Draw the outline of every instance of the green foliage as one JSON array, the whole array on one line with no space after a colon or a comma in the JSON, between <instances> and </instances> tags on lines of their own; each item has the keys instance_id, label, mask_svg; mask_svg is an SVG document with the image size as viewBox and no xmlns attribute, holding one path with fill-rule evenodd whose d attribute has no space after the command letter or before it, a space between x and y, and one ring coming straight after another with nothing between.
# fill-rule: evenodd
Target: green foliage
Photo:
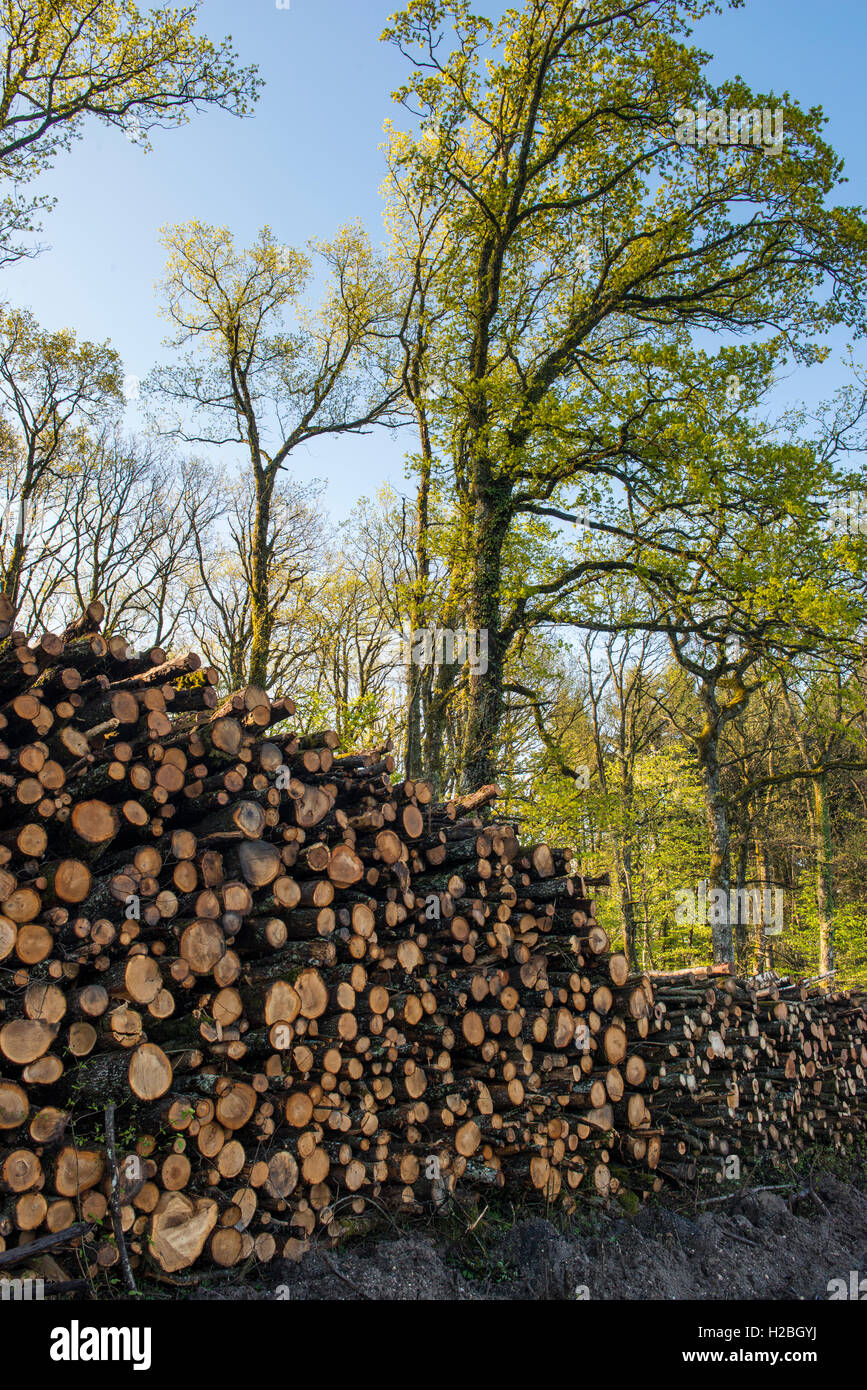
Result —
<instances>
[{"instance_id":1,"label":"green foliage","mask_svg":"<svg viewBox=\"0 0 867 1390\"><path fill-rule=\"evenodd\" d=\"M26 253L13 240L15 234L34 229L36 215L53 201L45 198L27 199L20 190L53 165L55 158L81 136L88 119L125 130L132 140L148 148L148 131L183 124L193 109L213 105L243 117L251 113L261 85L254 68L240 68L229 40L217 47L195 27L202 0L190 0L176 8L155 8L145 15L129 0L9 0L0 9L0 52L3 58L0 98L0 167L12 192L0 204L0 263Z\"/></svg>"}]
</instances>

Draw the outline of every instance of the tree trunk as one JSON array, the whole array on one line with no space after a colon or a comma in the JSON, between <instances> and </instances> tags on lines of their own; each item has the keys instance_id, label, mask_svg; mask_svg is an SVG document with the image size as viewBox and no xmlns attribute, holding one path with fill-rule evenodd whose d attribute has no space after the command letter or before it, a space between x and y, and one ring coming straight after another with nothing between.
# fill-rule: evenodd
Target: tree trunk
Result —
<instances>
[{"instance_id":1,"label":"tree trunk","mask_svg":"<svg viewBox=\"0 0 867 1390\"><path fill-rule=\"evenodd\" d=\"M269 663L273 624L273 616L270 603L270 577L268 571L269 547L268 541L273 481L256 469L256 501L250 562L250 596L252 637L249 660L248 683L268 689Z\"/></svg>"},{"instance_id":2,"label":"tree trunk","mask_svg":"<svg viewBox=\"0 0 867 1390\"><path fill-rule=\"evenodd\" d=\"M815 868L815 886L819 931L819 971L824 974L835 969L835 931L833 893L833 853L826 776L813 778L811 785L811 826L813 837Z\"/></svg>"},{"instance_id":3,"label":"tree trunk","mask_svg":"<svg viewBox=\"0 0 867 1390\"><path fill-rule=\"evenodd\" d=\"M827 779L823 764L829 754L829 746L827 742L812 755L804 730L798 723L788 690L783 683L783 693L786 706L805 769L820 763L821 773L811 777L807 795L807 802L815 869L815 887L819 932L819 973L831 972L835 967L835 932L833 898L833 849L827 793Z\"/></svg>"},{"instance_id":4,"label":"tree trunk","mask_svg":"<svg viewBox=\"0 0 867 1390\"><path fill-rule=\"evenodd\" d=\"M420 780L422 773L422 670L410 661L406 667L406 721L405 766L406 776L413 780Z\"/></svg>"},{"instance_id":5,"label":"tree trunk","mask_svg":"<svg viewBox=\"0 0 867 1390\"><path fill-rule=\"evenodd\" d=\"M631 966L635 969L636 959L636 932L635 909L633 898L633 867L634 785L630 754L624 749L619 756L620 778L620 822L615 832L614 855L614 869L619 901L619 911L625 951ZM600 779L605 789L604 758L597 742L597 761L600 771Z\"/></svg>"},{"instance_id":6,"label":"tree trunk","mask_svg":"<svg viewBox=\"0 0 867 1390\"><path fill-rule=\"evenodd\" d=\"M436 796L444 795L450 772L447 756L449 737L448 710L458 673L455 668L442 666L434 673L430 670L424 672L425 679L422 684L424 715L423 763L425 779L432 782Z\"/></svg>"},{"instance_id":7,"label":"tree trunk","mask_svg":"<svg viewBox=\"0 0 867 1390\"><path fill-rule=\"evenodd\" d=\"M504 654L499 626L499 600L502 572L502 549L509 522L506 499L498 496L487 466L483 471L488 477L487 487L477 501L474 513L473 555L468 609L470 626L486 635L488 652L486 668L470 674L462 762L462 788L466 793L497 781L497 742L502 714Z\"/></svg>"},{"instance_id":8,"label":"tree trunk","mask_svg":"<svg viewBox=\"0 0 867 1390\"><path fill-rule=\"evenodd\" d=\"M749 824L739 838L736 865L737 906L735 928L737 961L745 966L748 948L747 922L744 918L745 891L748 863L749 837Z\"/></svg>"},{"instance_id":9,"label":"tree trunk","mask_svg":"<svg viewBox=\"0 0 867 1390\"><path fill-rule=\"evenodd\" d=\"M15 537L8 565L3 576L2 588L12 604L17 608L22 575L27 552L27 519L35 484L34 477L35 461L31 450L29 450L25 475L18 498Z\"/></svg>"},{"instance_id":10,"label":"tree trunk","mask_svg":"<svg viewBox=\"0 0 867 1390\"><path fill-rule=\"evenodd\" d=\"M754 958L754 969L756 973L773 968L773 950L772 939L764 935L762 919L759 913L759 920L755 923L754 944L753 950ZM772 868L766 844L757 834L755 842L756 852L756 876L762 886L763 902L765 891L772 890L773 880Z\"/></svg>"},{"instance_id":11,"label":"tree trunk","mask_svg":"<svg viewBox=\"0 0 867 1390\"><path fill-rule=\"evenodd\" d=\"M621 927L623 936L623 948L632 969L636 968L636 930L634 904L632 897L632 861L631 846L625 841L615 845L614 866L615 883L618 896Z\"/></svg>"},{"instance_id":12,"label":"tree trunk","mask_svg":"<svg viewBox=\"0 0 867 1390\"><path fill-rule=\"evenodd\" d=\"M416 411L421 447L420 476L416 503L415 558L416 573L410 601L410 637L425 625L430 574L430 556L428 544L430 487L432 451L426 412L421 403L419 374L417 370L414 384L418 403ZM407 724L405 770L408 778L418 780L423 774L422 726L423 704L423 693L426 677L429 685L430 674L410 660L407 665Z\"/></svg>"},{"instance_id":13,"label":"tree trunk","mask_svg":"<svg viewBox=\"0 0 867 1390\"><path fill-rule=\"evenodd\" d=\"M734 963L734 946L732 926L728 909L730 884L730 836L726 804L721 790L718 757L718 729L708 716L705 727L696 743L705 807L709 846L708 897L713 890L720 889L725 895L724 910L712 913L712 938L714 963Z\"/></svg>"}]
</instances>

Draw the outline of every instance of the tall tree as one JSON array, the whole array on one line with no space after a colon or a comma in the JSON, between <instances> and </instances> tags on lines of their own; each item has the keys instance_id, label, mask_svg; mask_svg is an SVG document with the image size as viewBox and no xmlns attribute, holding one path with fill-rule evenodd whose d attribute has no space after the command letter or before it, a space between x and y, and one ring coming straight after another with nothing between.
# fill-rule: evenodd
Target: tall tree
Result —
<instances>
[{"instance_id":1,"label":"tall tree","mask_svg":"<svg viewBox=\"0 0 867 1390\"><path fill-rule=\"evenodd\" d=\"M745 143L685 145L679 141L680 108L734 109L738 114L780 105L772 95L755 95L737 80L714 87L702 72L706 56L683 41L690 25L714 7L708 0L528 0L497 23L473 14L464 0L411 0L385 31L414 67L397 98L422 126L417 136L394 135L402 144L393 175L410 203L424 191L447 208L451 236L438 284L437 340L453 359L447 454L461 530L461 585L467 624L489 631L489 666L470 678L462 765L468 789L494 779L507 652L535 611L606 566L590 557L527 577L512 596L506 593L508 558L515 534L529 516L560 517L601 489L652 492L660 456L676 448L677 420L687 419L690 393L680 389L681 357L695 333L776 334L803 362L817 357L816 338L833 321L862 322L865 235L857 210L827 207L828 195L841 178L840 162L820 137L822 114L786 99L784 150L773 155ZM665 399L673 406L665 424L656 406Z\"/></svg>"},{"instance_id":2,"label":"tall tree","mask_svg":"<svg viewBox=\"0 0 867 1390\"><path fill-rule=\"evenodd\" d=\"M311 255L279 244L266 226L250 249L237 248L230 231L193 222L165 230L163 241L169 253L164 286L164 313L174 331L171 345L184 355L153 373L149 386L158 402L175 412L160 424L164 431L187 441L230 447L249 472L254 498L247 571L251 631L246 673L250 683L267 686L280 590L275 594L269 560L273 543L272 510L278 479L298 448L322 436L362 432L378 421L388 422L401 394L394 351L394 306L390 279L361 229L348 225L330 242L312 242L313 255L328 278L323 299L315 311L304 305L314 266Z\"/></svg>"},{"instance_id":3,"label":"tall tree","mask_svg":"<svg viewBox=\"0 0 867 1390\"><path fill-rule=\"evenodd\" d=\"M220 511L220 498L209 470L194 461L176 461L161 440L123 435L116 421L108 420L91 429L78 429L64 447L62 461L45 481L24 532L27 548L18 591L18 623L26 632L67 623L96 598L105 604L104 630L120 630L131 639L167 646L188 630L190 617L200 601L200 586L196 583L194 539ZM8 508L0 545L12 547L20 525L20 509L14 499ZM2 470L7 493L15 498L18 470Z\"/></svg>"},{"instance_id":4,"label":"tall tree","mask_svg":"<svg viewBox=\"0 0 867 1390\"><path fill-rule=\"evenodd\" d=\"M14 471L7 479L7 492L16 521L8 547L0 559L3 589L17 603L28 546L28 531L50 480L66 464L65 452L78 430L117 407L121 398L121 370L119 358L110 345L79 342L72 330L43 331L28 311L3 310L0 314L0 409L18 442Z\"/></svg>"},{"instance_id":5,"label":"tall tree","mask_svg":"<svg viewBox=\"0 0 867 1390\"><path fill-rule=\"evenodd\" d=\"M531 691L509 673L506 690L524 692L531 700L537 732L555 768L578 788L589 789L591 775L600 793L591 810L610 835L614 885L626 955L635 962L637 941L636 898L638 844L636 774L638 762L657 745L668 721L661 703L660 670L665 649L663 639L650 631L630 630L630 621L648 609L639 587L625 585L616 579L601 582L598 602L610 628L607 632L584 631L574 655L575 675L552 693ZM584 736L575 738L576 721Z\"/></svg>"},{"instance_id":6,"label":"tall tree","mask_svg":"<svg viewBox=\"0 0 867 1390\"><path fill-rule=\"evenodd\" d=\"M193 529L200 600L188 623L198 644L221 675L224 683L231 691L248 683L254 634L252 605L254 556L258 508L255 486L248 473L227 483L215 479L214 492L219 504L220 526L214 526L207 515ZM315 482L302 487L286 474L277 481L270 498L266 553L272 640L265 683L270 690L285 691L291 678L291 693L295 694L299 671L311 656L311 640L305 617L324 581L321 572L326 535L318 502L323 487Z\"/></svg>"}]
</instances>

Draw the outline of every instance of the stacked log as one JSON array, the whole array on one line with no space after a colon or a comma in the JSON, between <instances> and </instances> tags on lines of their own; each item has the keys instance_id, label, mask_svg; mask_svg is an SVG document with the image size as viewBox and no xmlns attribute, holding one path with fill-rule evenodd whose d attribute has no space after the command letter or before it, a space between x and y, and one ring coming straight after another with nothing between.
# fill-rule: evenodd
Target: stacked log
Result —
<instances>
[{"instance_id":1,"label":"stacked log","mask_svg":"<svg viewBox=\"0 0 867 1390\"><path fill-rule=\"evenodd\" d=\"M619 1123L645 1124L644 1063L628 1056L628 1033L646 1034L651 1000L646 988L626 988L627 968L594 917L588 886L568 874L569 854L541 845L522 850L513 826L483 821L497 788L437 806L426 783L395 780L388 748L340 758L333 732L301 736L290 732L294 704L249 687L219 702L215 673L191 653L170 659L158 648L133 655L123 638L99 634L100 604L62 635L7 633L0 657L0 1155L0 1243L26 1242L104 1217L113 1190L133 1265L150 1258L170 1274L204 1256L223 1266L298 1251L317 1230L332 1236L365 1213L410 1211L464 1186L530 1187L552 1198L588 1182L596 1193L611 1191L610 1136ZM118 1241L107 1234L91 1253L100 1267L119 1260ZM120 1152L106 1153L104 1110L116 1106Z\"/></svg>"},{"instance_id":2,"label":"stacked log","mask_svg":"<svg viewBox=\"0 0 867 1390\"><path fill-rule=\"evenodd\" d=\"M651 976L655 999L650 1037L637 1046L652 1076L654 1122L663 1135L659 1172L681 1183L710 1178L719 1183L742 1176L764 1158L790 1160L821 1143L842 1152L864 1134L867 1099L867 1001L859 994L828 990L783 978L738 979L725 966Z\"/></svg>"},{"instance_id":3,"label":"stacked log","mask_svg":"<svg viewBox=\"0 0 867 1390\"><path fill-rule=\"evenodd\" d=\"M780 1096L814 1126L833 1094L842 1134L864 1119L864 1013L859 1003L835 995L830 1018L813 999L799 1000L801 1042L792 1042L793 1022L770 1002L716 980L713 1007L630 971L595 917L591 882L573 873L570 852L520 843L515 826L491 820L497 787L441 804L424 781L398 780L388 747L340 757L334 732L293 733L294 703L251 686L219 700L216 673L193 654L133 653L122 637L101 635L102 605L94 604L67 631L27 640L0 601L0 1266L21 1246L72 1231L91 1269L152 1267L169 1277L202 1261L226 1267L299 1255L315 1235L333 1239L368 1222L438 1206L465 1192L537 1193L548 1201L660 1190L663 1164L688 1171L698 1133L716 1161L730 1074L780 1086ZM777 1100L764 1097L741 1112L743 1139L779 1133ZM749 1071L755 1028L771 1070L766 1079ZM705 1056L720 1028L725 1067Z\"/></svg>"}]
</instances>

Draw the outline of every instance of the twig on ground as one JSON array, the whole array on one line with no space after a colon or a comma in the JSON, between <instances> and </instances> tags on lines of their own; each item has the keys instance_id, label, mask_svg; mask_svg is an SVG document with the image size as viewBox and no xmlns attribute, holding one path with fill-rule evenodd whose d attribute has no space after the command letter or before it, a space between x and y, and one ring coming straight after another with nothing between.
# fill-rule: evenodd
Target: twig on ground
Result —
<instances>
[{"instance_id":1,"label":"twig on ground","mask_svg":"<svg viewBox=\"0 0 867 1390\"><path fill-rule=\"evenodd\" d=\"M370 1297L367 1293L341 1272L327 1252L323 1251L321 1253L324 1261L338 1279L344 1283L360 1297L366 1301L370 1301Z\"/></svg>"}]
</instances>

